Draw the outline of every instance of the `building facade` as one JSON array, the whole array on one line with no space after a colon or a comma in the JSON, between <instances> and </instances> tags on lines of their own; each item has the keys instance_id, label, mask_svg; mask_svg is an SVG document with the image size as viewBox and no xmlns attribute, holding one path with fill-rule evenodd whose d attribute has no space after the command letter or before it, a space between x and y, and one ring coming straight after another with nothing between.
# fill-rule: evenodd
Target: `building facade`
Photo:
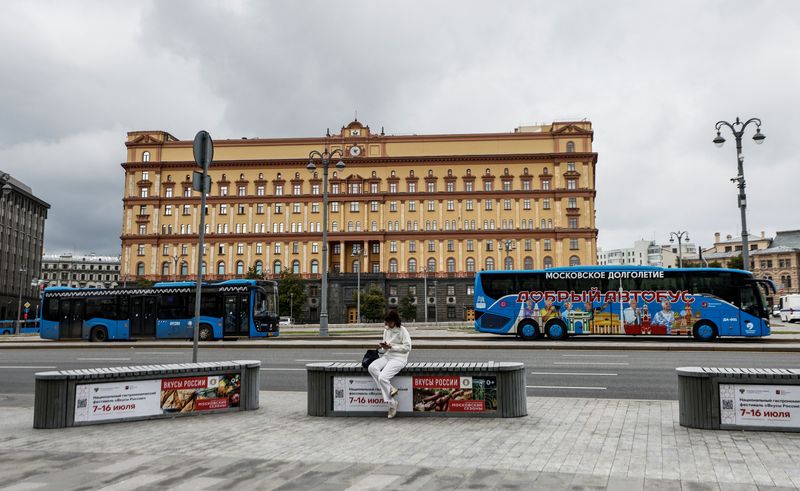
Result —
<instances>
[{"instance_id":1,"label":"building facade","mask_svg":"<svg viewBox=\"0 0 800 491\"><path fill-rule=\"evenodd\" d=\"M735 237L728 234L724 240L721 239L721 233L715 233L714 246L703 251L703 259L720 267L729 267L732 260L740 258L743 245L741 235ZM751 252L750 257L751 266L747 269L753 270L754 266L753 251L761 250L770 247L772 239L766 236L765 232L762 230L759 237L748 233L748 245Z\"/></svg>"},{"instance_id":2,"label":"building facade","mask_svg":"<svg viewBox=\"0 0 800 491\"><path fill-rule=\"evenodd\" d=\"M598 249L597 265L641 265L671 268L679 266L680 260L687 261L693 261L698 259L698 247L691 243L681 243L679 252L677 244L659 245L652 241L642 239L634 242L634 247L609 250Z\"/></svg>"},{"instance_id":3,"label":"building facade","mask_svg":"<svg viewBox=\"0 0 800 491\"><path fill-rule=\"evenodd\" d=\"M386 292L390 306L412 287L424 318L424 304L437 320L464 320L472 307L470 288L476 271L484 269L532 269L574 264L594 264L597 252L594 202L596 153L592 152L593 130L589 121L563 122L521 128L509 133L429 135L385 135L355 120L333 135L311 138L216 140L210 175L213 182L206 209L206 245L202 265L210 280L243 277L250 268L272 275L286 268L307 279L310 294L306 318L313 322L318 315L318 289L322 255L322 170L308 172L309 152L326 148L343 151L346 169L329 168L329 223L330 319L333 324L353 319L356 268L362 265L362 287L372 284ZM190 278L198 259L199 193L192 191L191 172L197 169L192 157L192 143L161 131L137 131L128 133L122 235L121 280Z\"/></svg>"},{"instance_id":4,"label":"building facade","mask_svg":"<svg viewBox=\"0 0 800 491\"><path fill-rule=\"evenodd\" d=\"M789 231L778 231L768 247L752 252L753 271L755 276L759 278L771 279L776 285L778 296L787 294L800 293L800 230L791 230Z\"/></svg>"},{"instance_id":5,"label":"building facade","mask_svg":"<svg viewBox=\"0 0 800 491\"><path fill-rule=\"evenodd\" d=\"M33 195L31 188L0 170L0 258L0 320L16 320L24 315L18 316L20 306L29 303L29 317L33 319L39 302L38 292L34 281L40 277L41 262L45 221L50 205Z\"/></svg>"},{"instance_id":6,"label":"building facade","mask_svg":"<svg viewBox=\"0 0 800 491\"><path fill-rule=\"evenodd\" d=\"M41 278L46 286L66 286L80 288L114 288L118 286L120 263L119 257L107 256L99 256L93 253L86 255L74 255L70 252L58 255L44 255L42 259L42 271Z\"/></svg>"}]
</instances>

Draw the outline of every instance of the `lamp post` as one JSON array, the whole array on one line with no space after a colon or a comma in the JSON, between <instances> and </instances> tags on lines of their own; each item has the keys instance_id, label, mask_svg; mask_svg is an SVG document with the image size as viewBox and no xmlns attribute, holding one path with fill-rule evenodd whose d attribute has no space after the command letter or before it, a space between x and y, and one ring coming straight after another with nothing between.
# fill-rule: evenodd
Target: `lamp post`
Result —
<instances>
[{"instance_id":1,"label":"lamp post","mask_svg":"<svg viewBox=\"0 0 800 491\"><path fill-rule=\"evenodd\" d=\"M293 292L290 292L290 323L293 323L293 296L294 296Z\"/></svg>"},{"instance_id":2,"label":"lamp post","mask_svg":"<svg viewBox=\"0 0 800 491\"><path fill-rule=\"evenodd\" d=\"M328 310L327 306L328 254L327 234L328 224L328 169L332 158L339 157L341 160L343 153L339 148L329 152L327 145L322 152L314 150L309 153L309 162L307 166L308 170L313 173L316 169L315 159L319 159L323 169L323 214L322 261L321 299L320 322L319 336L328 336ZM342 169L346 166L343 161L339 160L335 165L337 169Z\"/></svg>"},{"instance_id":3,"label":"lamp post","mask_svg":"<svg viewBox=\"0 0 800 491\"><path fill-rule=\"evenodd\" d=\"M27 271L26 267L19 268L20 278L19 294L18 305L17 324L17 328L16 333L19 334L22 320L22 296L25 284L24 275Z\"/></svg>"},{"instance_id":4,"label":"lamp post","mask_svg":"<svg viewBox=\"0 0 800 491\"><path fill-rule=\"evenodd\" d=\"M350 256L357 257L357 258L353 265L356 270L357 274L357 324L361 324L360 301L360 295L361 291L360 286L360 278L361 262L362 260L360 256L366 256L366 248L363 252L359 250L353 250Z\"/></svg>"},{"instance_id":5,"label":"lamp post","mask_svg":"<svg viewBox=\"0 0 800 491\"><path fill-rule=\"evenodd\" d=\"M679 231L675 232L670 232L670 243L674 243L675 238L678 242L678 248L679 268L682 268L682 241L685 240L688 242L690 240L688 236L688 231Z\"/></svg>"},{"instance_id":6,"label":"lamp post","mask_svg":"<svg viewBox=\"0 0 800 491\"><path fill-rule=\"evenodd\" d=\"M424 322L426 323L428 322L428 318L427 297L428 296L427 289L427 266L422 266L423 277L424 281L423 292L424 316Z\"/></svg>"},{"instance_id":7,"label":"lamp post","mask_svg":"<svg viewBox=\"0 0 800 491\"><path fill-rule=\"evenodd\" d=\"M752 118L742 123L738 116L733 124L723 121L716 122L717 135L712 142L720 148L725 143L725 139L720 135L720 130L723 126L727 126L732 132L736 140L738 175L730 180L737 184L739 189L738 200L738 205L740 209L742 226L742 248L743 270L750 270L749 257L749 250L748 235L746 223L746 209L745 180L743 170L743 164L744 158L741 152L742 148L742 138L745 128L751 123L756 123L756 132L753 138L756 144L761 144L766 137L760 130L761 122L760 118Z\"/></svg>"},{"instance_id":8,"label":"lamp post","mask_svg":"<svg viewBox=\"0 0 800 491\"><path fill-rule=\"evenodd\" d=\"M176 282L177 281L178 275L178 262L180 258L181 257L176 254L172 256L172 258L175 264L174 274L174 278Z\"/></svg>"},{"instance_id":9,"label":"lamp post","mask_svg":"<svg viewBox=\"0 0 800 491\"><path fill-rule=\"evenodd\" d=\"M511 239L506 239L502 241L501 240L498 247L500 251L506 251L506 261L504 261L504 269L509 270L506 264L508 259L510 256L511 251L515 249L515 241Z\"/></svg>"}]
</instances>

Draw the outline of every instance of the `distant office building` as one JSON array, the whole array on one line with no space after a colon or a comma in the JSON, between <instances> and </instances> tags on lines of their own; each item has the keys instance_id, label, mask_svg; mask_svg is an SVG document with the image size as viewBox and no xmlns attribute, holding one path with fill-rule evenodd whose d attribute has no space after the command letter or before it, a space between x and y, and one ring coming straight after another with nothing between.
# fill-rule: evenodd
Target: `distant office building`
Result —
<instances>
[{"instance_id":1,"label":"distant office building","mask_svg":"<svg viewBox=\"0 0 800 491\"><path fill-rule=\"evenodd\" d=\"M635 266L643 265L669 268L678 267L679 263L679 256L684 261L698 259L698 247L691 243L682 243L680 248L682 252L679 255L678 244L659 245L652 241L642 239L634 242L634 247L608 250L606 251L598 248L598 254L597 265L612 265Z\"/></svg>"},{"instance_id":2,"label":"distant office building","mask_svg":"<svg viewBox=\"0 0 800 491\"><path fill-rule=\"evenodd\" d=\"M39 278L42 253L45 222L50 205L33 195L31 188L6 173L0 171L0 253L0 319L17 319L19 304L31 303L29 318L34 317L38 303L38 296L36 287L32 285L33 280Z\"/></svg>"},{"instance_id":3,"label":"distant office building","mask_svg":"<svg viewBox=\"0 0 800 491\"><path fill-rule=\"evenodd\" d=\"M724 240L721 240L721 235L718 231L715 235L715 239L713 247L703 250L703 258L707 261L721 267L728 267L732 259L741 257L742 245L742 240L741 236L733 236L728 234ZM751 271L753 268L753 259L752 252L770 247L772 239L765 236L765 232L761 231L760 236L748 235L748 243L751 254Z\"/></svg>"},{"instance_id":4,"label":"distant office building","mask_svg":"<svg viewBox=\"0 0 800 491\"><path fill-rule=\"evenodd\" d=\"M777 294L781 295L793 293L800 293L800 230L778 231L767 248L755 250L751 255L753 266L753 272L756 277L773 280L778 290Z\"/></svg>"},{"instance_id":5,"label":"distant office building","mask_svg":"<svg viewBox=\"0 0 800 491\"><path fill-rule=\"evenodd\" d=\"M70 253L65 253L58 255L44 255L42 259L42 279L46 286L65 286L85 288L115 288L118 284L120 264L120 257L108 256L99 256L93 253L86 255L74 255Z\"/></svg>"}]
</instances>

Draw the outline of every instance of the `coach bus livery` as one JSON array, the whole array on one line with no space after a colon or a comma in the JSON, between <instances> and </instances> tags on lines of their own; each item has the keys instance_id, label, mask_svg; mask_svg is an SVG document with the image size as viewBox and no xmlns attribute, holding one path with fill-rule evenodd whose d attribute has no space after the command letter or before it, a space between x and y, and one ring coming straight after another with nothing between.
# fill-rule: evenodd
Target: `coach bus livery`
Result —
<instances>
[{"instance_id":1,"label":"coach bus livery","mask_svg":"<svg viewBox=\"0 0 800 491\"><path fill-rule=\"evenodd\" d=\"M95 341L139 339L193 339L195 293L195 282L163 282L148 288L124 289L82 289L63 287L49 287L43 292L40 337L50 339L81 339ZM277 282L257 280L229 280L224 282L203 284L202 291L198 338L203 341L237 337L274 337L279 335L277 308Z\"/></svg>"},{"instance_id":2,"label":"coach bus livery","mask_svg":"<svg viewBox=\"0 0 800 491\"><path fill-rule=\"evenodd\" d=\"M476 331L489 333L513 335L530 341L543 336L557 340L573 335L641 335L688 336L707 341L722 336L762 337L770 335L769 310L764 291L776 291L772 281L755 279L750 272L731 269L707 268L612 267L587 266L528 271L481 271L476 275L474 293Z\"/></svg>"}]
</instances>

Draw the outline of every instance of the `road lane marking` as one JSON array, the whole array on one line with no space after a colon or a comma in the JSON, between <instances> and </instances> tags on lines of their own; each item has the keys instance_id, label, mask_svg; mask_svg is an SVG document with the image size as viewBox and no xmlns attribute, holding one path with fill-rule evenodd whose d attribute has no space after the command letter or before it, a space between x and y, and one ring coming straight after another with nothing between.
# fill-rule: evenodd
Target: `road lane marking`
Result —
<instances>
[{"instance_id":1,"label":"road lane marking","mask_svg":"<svg viewBox=\"0 0 800 491\"><path fill-rule=\"evenodd\" d=\"M130 358L77 358L78 361L129 361L132 359Z\"/></svg>"},{"instance_id":2,"label":"road lane marking","mask_svg":"<svg viewBox=\"0 0 800 491\"><path fill-rule=\"evenodd\" d=\"M137 355L180 355L185 354L189 351L188 350L187 348L187 352L161 352L157 351L153 352L136 352Z\"/></svg>"},{"instance_id":3,"label":"road lane marking","mask_svg":"<svg viewBox=\"0 0 800 491\"><path fill-rule=\"evenodd\" d=\"M0 366L0 369L55 369L58 367L52 366Z\"/></svg>"},{"instance_id":4,"label":"road lane marking","mask_svg":"<svg viewBox=\"0 0 800 491\"><path fill-rule=\"evenodd\" d=\"M530 372L531 374L536 375L556 375L579 376L618 376L618 373L599 373L577 372Z\"/></svg>"},{"instance_id":5,"label":"road lane marking","mask_svg":"<svg viewBox=\"0 0 800 491\"><path fill-rule=\"evenodd\" d=\"M622 354L617 355L603 354L562 354L563 357L628 357L628 355Z\"/></svg>"},{"instance_id":6,"label":"road lane marking","mask_svg":"<svg viewBox=\"0 0 800 491\"><path fill-rule=\"evenodd\" d=\"M305 372L306 368L290 368L270 367L263 367L259 369L262 371L299 371L301 370Z\"/></svg>"},{"instance_id":7,"label":"road lane marking","mask_svg":"<svg viewBox=\"0 0 800 491\"><path fill-rule=\"evenodd\" d=\"M360 352L333 352L330 354L337 355L361 355L364 353Z\"/></svg>"},{"instance_id":8,"label":"road lane marking","mask_svg":"<svg viewBox=\"0 0 800 491\"><path fill-rule=\"evenodd\" d=\"M532 386L528 385L527 388L542 389L551 389L584 390L607 390L607 387L591 387L569 386Z\"/></svg>"},{"instance_id":9,"label":"road lane marking","mask_svg":"<svg viewBox=\"0 0 800 491\"><path fill-rule=\"evenodd\" d=\"M554 365L608 365L623 366L627 366L631 364L625 362L554 362Z\"/></svg>"},{"instance_id":10,"label":"road lane marking","mask_svg":"<svg viewBox=\"0 0 800 491\"><path fill-rule=\"evenodd\" d=\"M354 362L354 360L350 359L327 360L311 359L296 359L293 361L298 362Z\"/></svg>"}]
</instances>

